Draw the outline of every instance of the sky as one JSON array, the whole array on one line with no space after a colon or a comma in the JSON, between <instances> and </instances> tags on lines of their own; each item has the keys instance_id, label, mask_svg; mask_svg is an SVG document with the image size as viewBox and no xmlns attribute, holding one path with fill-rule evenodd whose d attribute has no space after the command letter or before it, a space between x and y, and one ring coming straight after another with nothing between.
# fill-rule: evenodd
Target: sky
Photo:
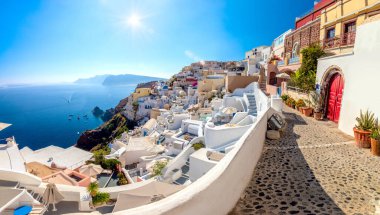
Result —
<instances>
[{"instance_id":1,"label":"sky","mask_svg":"<svg viewBox=\"0 0 380 215\"><path fill-rule=\"evenodd\" d=\"M294 26L295 18L313 7L313 0L145 0L0 0L0 84L43 83L71 82L79 78L83 78L104 74L134 74L168 78L185 66L195 61L206 60L243 60L245 51L261 45L271 45L273 39Z\"/></svg>"}]
</instances>

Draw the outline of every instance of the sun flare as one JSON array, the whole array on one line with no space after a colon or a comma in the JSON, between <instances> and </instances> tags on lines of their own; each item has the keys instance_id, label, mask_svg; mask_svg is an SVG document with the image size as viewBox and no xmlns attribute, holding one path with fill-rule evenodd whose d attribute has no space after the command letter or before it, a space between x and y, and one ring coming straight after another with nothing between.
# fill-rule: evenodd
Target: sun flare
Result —
<instances>
[{"instance_id":1,"label":"sun flare","mask_svg":"<svg viewBox=\"0 0 380 215\"><path fill-rule=\"evenodd\" d=\"M140 16L136 14L132 14L128 19L127 22L129 26L133 27L137 27L141 26L141 18Z\"/></svg>"}]
</instances>

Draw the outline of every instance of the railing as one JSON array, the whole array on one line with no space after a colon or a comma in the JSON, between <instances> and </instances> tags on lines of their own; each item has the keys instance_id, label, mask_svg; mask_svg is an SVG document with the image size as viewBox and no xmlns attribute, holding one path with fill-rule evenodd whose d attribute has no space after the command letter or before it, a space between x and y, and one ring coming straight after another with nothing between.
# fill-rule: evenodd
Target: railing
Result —
<instances>
[{"instance_id":1,"label":"railing","mask_svg":"<svg viewBox=\"0 0 380 215\"><path fill-rule=\"evenodd\" d=\"M294 64L299 63L300 60L299 57L294 57L290 59L289 60L289 64Z\"/></svg>"},{"instance_id":2,"label":"railing","mask_svg":"<svg viewBox=\"0 0 380 215\"><path fill-rule=\"evenodd\" d=\"M308 94L307 93L307 91L299 88L297 87L295 87L287 85L287 90L294 91L300 93Z\"/></svg>"},{"instance_id":3,"label":"railing","mask_svg":"<svg viewBox=\"0 0 380 215\"><path fill-rule=\"evenodd\" d=\"M340 37L336 37L323 40L323 48L325 49L338 48L343 46L347 46L354 45L356 36L356 32L349 32L344 34Z\"/></svg>"}]
</instances>

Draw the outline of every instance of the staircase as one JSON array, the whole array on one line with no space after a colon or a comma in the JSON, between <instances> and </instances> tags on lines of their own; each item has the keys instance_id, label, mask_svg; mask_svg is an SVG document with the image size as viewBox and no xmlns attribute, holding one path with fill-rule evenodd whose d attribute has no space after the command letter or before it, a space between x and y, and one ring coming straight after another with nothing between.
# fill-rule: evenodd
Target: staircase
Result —
<instances>
[{"instance_id":1,"label":"staircase","mask_svg":"<svg viewBox=\"0 0 380 215\"><path fill-rule=\"evenodd\" d=\"M257 110L256 99L254 95L255 94L246 94L249 104L248 102L248 114L253 116L257 116Z\"/></svg>"},{"instance_id":2,"label":"staircase","mask_svg":"<svg viewBox=\"0 0 380 215\"><path fill-rule=\"evenodd\" d=\"M260 69L260 73L258 74L260 74L259 83L259 88L264 92L266 92L266 86L267 80L266 80L267 78L265 74L265 70L262 66Z\"/></svg>"},{"instance_id":3,"label":"staircase","mask_svg":"<svg viewBox=\"0 0 380 215\"><path fill-rule=\"evenodd\" d=\"M190 183L188 172L189 172L189 159L187 160L185 165L181 167L181 171L182 173L181 177L180 177L172 183L175 184L180 185L184 185Z\"/></svg>"}]
</instances>

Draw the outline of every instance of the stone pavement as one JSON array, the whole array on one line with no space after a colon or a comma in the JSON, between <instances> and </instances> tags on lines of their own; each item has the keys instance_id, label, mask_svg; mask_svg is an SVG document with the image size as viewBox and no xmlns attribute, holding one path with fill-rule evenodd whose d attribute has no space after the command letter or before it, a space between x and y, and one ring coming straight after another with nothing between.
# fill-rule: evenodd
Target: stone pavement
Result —
<instances>
[{"instance_id":1,"label":"stone pavement","mask_svg":"<svg viewBox=\"0 0 380 215\"><path fill-rule=\"evenodd\" d=\"M279 140L266 142L262 156L253 174L250 182L231 214L343 214L380 214L380 157L371 156L369 149L360 149L355 146L352 137L345 135L339 131L334 123L325 121L317 121L312 118L303 117L295 110L285 107L283 113L288 124L283 137Z\"/></svg>"}]
</instances>

